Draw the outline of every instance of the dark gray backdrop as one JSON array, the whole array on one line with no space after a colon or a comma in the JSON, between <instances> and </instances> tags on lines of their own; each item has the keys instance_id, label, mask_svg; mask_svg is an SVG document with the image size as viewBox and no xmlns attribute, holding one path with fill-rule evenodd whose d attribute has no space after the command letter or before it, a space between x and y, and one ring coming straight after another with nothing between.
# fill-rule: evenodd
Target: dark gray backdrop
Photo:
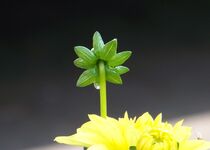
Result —
<instances>
[{"instance_id":1,"label":"dark gray backdrop","mask_svg":"<svg viewBox=\"0 0 210 150\"><path fill-rule=\"evenodd\" d=\"M155 115L162 111L165 119L209 110L210 96L210 1L169 1L165 0L157 1L148 0L144 1L84 1L80 0L74 1L68 1L28 1L24 2L12 1L5 1L1 9L0 47L1 51L0 118L0 141L1 149L8 150L16 150L53 143L54 136L73 133L80 124L87 120L87 113L99 113L99 94L92 86L85 88L75 88L76 81L82 70L75 67L72 62L76 57L72 47L80 45L91 47L93 33L97 30L102 34L105 42L114 38L118 38L119 44L119 51L126 50L133 50L133 55L125 65L129 67L131 71L123 76L123 85L119 86L108 84L108 112L110 116L119 117L127 110L131 116L139 115L147 110Z\"/></svg>"}]
</instances>

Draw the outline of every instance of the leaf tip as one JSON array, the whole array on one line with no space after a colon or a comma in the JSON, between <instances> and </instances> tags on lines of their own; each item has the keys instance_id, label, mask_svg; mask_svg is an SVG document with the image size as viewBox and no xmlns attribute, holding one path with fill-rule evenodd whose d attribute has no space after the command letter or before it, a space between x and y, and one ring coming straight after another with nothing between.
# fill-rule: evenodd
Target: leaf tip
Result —
<instances>
[{"instance_id":1,"label":"leaf tip","mask_svg":"<svg viewBox=\"0 0 210 150\"><path fill-rule=\"evenodd\" d=\"M115 38L112 40L117 42L117 38Z\"/></svg>"},{"instance_id":2,"label":"leaf tip","mask_svg":"<svg viewBox=\"0 0 210 150\"><path fill-rule=\"evenodd\" d=\"M75 46L74 49L75 53L77 53L79 46Z\"/></svg>"},{"instance_id":3,"label":"leaf tip","mask_svg":"<svg viewBox=\"0 0 210 150\"><path fill-rule=\"evenodd\" d=\"M77 79L76 87L82 87L79 81Z\"/></svg>"},{"instance_id":4,"label":"leaf tip","mask_svg":"<svg viewBox=\"0 0 210 150\"><path fill-rule=\"evenodd\" d=\"M130 58L132 54L132 51L127 51L128 55L128 58Z\"/></svg>"},{"instance_id":5,"label":"leaf tip","mask_svg":"<svg viewBox=\"0 0 210 150\"><path fill-rule=\"evenodd\" d=\"M96 30L93 36L101 36L101 34L97 31Z\"/></svg>"},{"instance_id":6,"label":"leaf tip","mask_svg":"<svg viewBox=\"0 0 210 150\"><path fill-rule=\"evenodd\" d=\"M132 51L128 51L129 55L132 55Z\"/></svg>"}]
</instances>

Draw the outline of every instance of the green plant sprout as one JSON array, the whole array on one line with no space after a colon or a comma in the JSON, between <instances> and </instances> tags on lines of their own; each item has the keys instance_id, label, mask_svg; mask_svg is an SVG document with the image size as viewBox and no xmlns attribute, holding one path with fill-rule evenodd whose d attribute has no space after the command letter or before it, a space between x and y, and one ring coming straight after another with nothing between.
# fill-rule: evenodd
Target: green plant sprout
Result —
<instances>
[{"instance_id":1,"label":"green plant sprout","mask_svg":"<svg viewBox=\"0 0 210 150\"><path fill-rule=\"evenodd\" d=\"M117 39L114 39L104 44L103 40L99 32L96 31L93 36L93 47L91 50L83 46L77 46L74 48L76 53L79 58L77 58L74 62L75 66L80 67L78 68L86 69L80 76L78 80L76 85L79 87L84 87L93 84L95 88L100 90L100 114L103 118L107 116L107 102L106 85L106 81L116 84L122 84L122 80L120 75L124 74L129 71L129 68L121 65L131 56L132 52L130 51L125 51L117 53Z\"/></svg>"}]
</instances>

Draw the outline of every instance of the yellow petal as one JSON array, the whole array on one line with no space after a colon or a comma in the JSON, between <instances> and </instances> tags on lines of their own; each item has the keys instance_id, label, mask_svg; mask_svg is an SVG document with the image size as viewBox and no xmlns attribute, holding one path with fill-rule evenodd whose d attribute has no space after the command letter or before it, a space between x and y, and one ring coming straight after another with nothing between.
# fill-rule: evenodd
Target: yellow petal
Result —
<instances>
[{"instance_id":1,"label":"yellow petal","mask_svg":"<svg viewBox=\"0 0 210 150\"><path fill-rule=\"evenodd\" d=\"M155 118L154 123L156 125L157 125L162 122L162 113L161 113Z\"/></svg>"},{"instance_id":2,"label":"yellow petal","mask_svg":"<svg viewBox=\"0 0 210 150\"><path fill-rule=\"evenodd\" d=\"M149 112L145 113L136 120L136 128L137 128L141 130L142 128L145 129L145 127L150 127L152 124L153 123L153 119L149 113L147 113Z\"/></svg>"},{"instance_id":3,"label":"yellow petal","mask_svg":"<svg viewBox=\"0 0 210 150\"><path fill-rule=\"evenodd\" d=\"M55 138L54 141L55 141L62 144L73 145L79 145L83 146L84 145L85 147L84 143L80 142L78 142L78 141L73 139L72 136L59 136Z\"/></svg>"}]
</instances>

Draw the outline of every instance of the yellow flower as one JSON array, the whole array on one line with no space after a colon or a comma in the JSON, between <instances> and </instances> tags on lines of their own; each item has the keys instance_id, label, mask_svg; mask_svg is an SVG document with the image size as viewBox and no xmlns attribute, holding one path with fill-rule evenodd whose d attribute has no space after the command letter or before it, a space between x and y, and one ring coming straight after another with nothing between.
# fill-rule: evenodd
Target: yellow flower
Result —
<instances>
[{"instance_id":1,"label":"yellow flower","mask_svg":"<svg viewBox=\"0 0 210 150\"><path fill-rule=\"evenodd\" d=\"M176 139L177 132L179 132L178 134L181 138L186 138L182 136L184 135L183 134L188 136L188 134L190 131L190 129L189 128L181 127L181 122L179 122L175 125L174 129L171 124L165 123L162 122L162 115L160 114L153 120L149 113L145 113L145 114L138 118L136 122L136 128L140 130L138 131L141 132L141 136L137 144L137 149L140 150L146 150L150 149L159 150L168 150L172 149L176 150L179 145L177 144L178 142L177 137ZM184 132L182 133L178 131L183 129Z\"/></svg>"},{"instance_id":2,"label":"yellow flower","mask_svg":"<svg viewBox=\"0 0 210 150\"><path fill-rule=\"evenodd\" d=\"M88 150L129 150L131 147L137 150L206 150L210 147L210 143L202 140L189 140L191 133L191 128L182 125L182 121L180 121L173 126L166 122L162 122L162 114L158 115L154 120L149 113L145 113L137 119L136 118L130 119L127 113L125 113L124 117L117 120L113 118L109 117L104 118L96 115L89 115L90 120L84 124L78 129L76 134L69 136L64 136L56 137L55 140L56 142L65 144L82 146L88 148Z\"/></svg>"},{"instance_id":3,"label":"yellow flower","mask_svg":"<svg viewBox=\"0 0 210 150\"><path fill-rule=\"evenodd\" d=\"M199 140L189 140L189 139L191 135L191 129L190 127L182 126L183 120L182 120L178 122L173 126L170 124L166 122L162 122L162 114L159 114L153 121L153 119L149 113L145 113L137 119L136 123L136 127L141 135L138 141L136 146L137 150L206 150L210 147L210 143L205 141Z\"/></svg>"},{"instance_id":4,"label":"yellow flower","mask_svg":"<svg viewBox=\"0 0 210 150\"><path fill-rule=\"evenodd\" d=\"M103 150L128 150L130 145L133 144L135 139L133 138L137 130L135 132L135 121L131 119L129 119L127 114L126 112L124 118L119 118L119 120L109 117L104 118L96 115L89 115L89 119L91 120L81 126L77 131L77 133L71 136L66 136L56 137L55 140L56 142L65 144L82 146L87 147L89 147L88 150L94 150L92 149Z\"/></svg>"}]
</instances>

